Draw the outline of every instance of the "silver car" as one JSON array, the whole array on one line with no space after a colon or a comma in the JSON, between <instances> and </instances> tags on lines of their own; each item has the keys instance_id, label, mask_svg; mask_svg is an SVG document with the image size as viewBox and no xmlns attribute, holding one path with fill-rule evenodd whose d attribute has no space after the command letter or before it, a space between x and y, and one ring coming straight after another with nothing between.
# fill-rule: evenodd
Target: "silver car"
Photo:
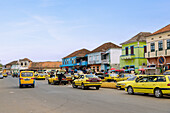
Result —
<instances>
[{"instance_id":1,"label":"silver car","mask_svg":"<svg viewBox=\"0 0 170 113\"><path fill-rule=\"evenodd\" d=\"M0 79L3 79L3 76L1 72L0 75Z\"/></svg>"}]
</instances>

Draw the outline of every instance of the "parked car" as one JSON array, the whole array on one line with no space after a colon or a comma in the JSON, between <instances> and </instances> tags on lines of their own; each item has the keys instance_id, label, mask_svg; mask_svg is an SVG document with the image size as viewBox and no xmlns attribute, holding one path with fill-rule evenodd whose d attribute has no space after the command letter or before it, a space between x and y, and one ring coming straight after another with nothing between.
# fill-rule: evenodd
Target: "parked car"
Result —
<instances>
[{"instance_id":1,"label":"parked car","mask_svg":"<svg viewBox=\"0 0 170 113\"><path fill-rule=\"evenodd\" d=\"M147 76L145 75L136 75L138 76L133 76L124 81L121 81L117 82L117 83L116 87L122 89L124 89L127 83L128 84L132 82L136 82L135 81L143 76Z\"/></svg>"},{"instance_id":2,"label":"parked car","mask_svg":"<svg viewBox=\"0 0 170 113\"><path fill-rule=\"evenodd\" d=\"M164 72L163 75L170 75L170 70L168 70Z\"/></svg>"},{"instance_id":3,"label":"parked car","mask_svg":"<svg viewBox=\"0 0 170 113\"><path fill-rule=\"evenodd\" d=\"M59 85L60 81L59 80L58 75L55 75L51 76L48 80L48 84L50 84ZM65 85L69 82L67 81L65 76L63 76L61 82L62 83Z\"/></svg>"},{"instance_id":4,"label":"parked car","mask_svg":"<svg viewBox=\"0 0 170 113\"><path fill-rule=\"evenodd\" d=\"M96 73L95 75L99 77L102 81L103 83L105 80L105 74L103 73Z\"/></svg>"},{"instance_id":5,"label":"parked car","mask_svg":"<svg viewBox=\"0 0 170 113\"><path fill-rule=\"evenodd\" d=\"M72 81L72 76L69 74L65 74L66 80L68 81Z\"/></svg>"},{"instance_id":6,"label":"parked car","mask_svg":"<svg viewBox=\"0 0 170 113\"><path fill-rule=\"evenodd\" d=\"M99 79L96 75L90 74L83 74L85 75L80 75L80 77L79 78L74 80L72 84L73 88L78 88L76 87L81 86L83 90L86 89L88 89L90 87L96 87L97 91L99 89L102 83L100 77Z\"/></svg>"},{"instance_id":7,"label":"parked car","mask_svg":"<svg viewBox=\"0 0 170 113\"><path fill-rule=\"evenodd\" d=\"M22 88L24 86L32 86L34 89L35 83L34 72L32 71L22 71L20 72L19 81L19 87Z\"/></svg>"},{"instance_id":8,"label":"parked car","mask_svg":"<svg viewBox=\"0 0 170 113\"><path fill-rule=\"evenodd\" d=\"M38 73L35 77L36 80L45 80L46 76L46 74L44 73Z\"/></svg>"},{"instance_id":9,"label":"parked car","mask_svg":"<svg viewBox=\"0 0 170 113\"><path fill-rule=\"evenodd\" d=\"M161 97L165 94L170 94L170 76L166 75L147 75L149 76L144 76L139 79L138 79L134 82L132 82L126 85L125 90L126 92L127 90L128 94L140 93L149 94L154 94L157 98Z\"/></svg>"},{"instance_id":10,"label":"parked car","mask_svg":"<svg viewBox=\"0 0 170 113\"><path fill-rule=\"evenodd\" d=\"M3 77L7 77L7 73L3 73Z\"/></svg>"},{"instance_id":11,"label":"parked car","mask_svg":"<svg viewBox=\"0 0 170 113\"><path fill-rule=\"evenodd\" d=\"M0 73L0 79L3 79L3 75L4 74Z\"/></svg>"}]
</instances>

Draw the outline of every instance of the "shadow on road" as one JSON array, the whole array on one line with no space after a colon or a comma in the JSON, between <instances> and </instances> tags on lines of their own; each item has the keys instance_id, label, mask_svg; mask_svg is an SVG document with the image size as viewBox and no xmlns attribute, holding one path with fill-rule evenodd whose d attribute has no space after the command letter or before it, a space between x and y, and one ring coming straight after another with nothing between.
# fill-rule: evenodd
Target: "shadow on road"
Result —
<instances>
[{"instance_id":1,"label":"shadow on road","mask_svg":"<svg viewBox=\"0 0 170 113\"><path fill-rule=\"evenodd\" d=\"M152 94L148 94L148 95L141 93L135 93L134 95L130 95L127 93L126 93L123 95L135 96L147 97L152 98L150 97L155 98L156 98L156 97ZM163 97L161 98L157 98L158 99L170 99L170 95L163 95Z\"/></svg>"}]
</instances>

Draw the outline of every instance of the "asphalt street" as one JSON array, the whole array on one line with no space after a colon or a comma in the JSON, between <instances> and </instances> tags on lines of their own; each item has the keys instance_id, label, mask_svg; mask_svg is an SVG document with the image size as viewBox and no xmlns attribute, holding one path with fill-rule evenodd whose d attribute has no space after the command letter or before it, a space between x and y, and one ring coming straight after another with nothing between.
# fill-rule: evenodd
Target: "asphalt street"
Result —
<instances>
[{"instance_id":1,"label":"asphalt street","mask_svg":"<svg viewBox=\"0 0 170 113\"><path fill-rule=\"evenodd\" d=\"M166 96L160 99L154 97L153 95L145 96L142 94L129 95L123 90L111 89L107 89L101 88L100 90L96 90L92 88L88 90L82 90L81 87L77 89L73 89L70 85L63 86L53 85L48 85L46 80L40 80L36 81L36 85L35 88L19 88L18 78L7 77L2 80L0 78L0 113L170 113L170 96Z\"/></svg>"}]
</instances>

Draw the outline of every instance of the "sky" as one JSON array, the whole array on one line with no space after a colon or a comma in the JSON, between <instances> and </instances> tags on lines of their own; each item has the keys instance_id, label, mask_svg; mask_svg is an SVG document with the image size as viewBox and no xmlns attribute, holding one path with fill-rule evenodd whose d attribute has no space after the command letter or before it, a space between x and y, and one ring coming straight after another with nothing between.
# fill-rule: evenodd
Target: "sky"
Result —
<instances>
[{"instance_id":1,"label":"sky","mask_svg":"<svg viewBox=\"0 0 170 113\"><path fill-rule=\"evenodd\" d=\"M170 24L170 1L168 0L0 0L0 38L1 46L0 59L0 63L5 64L10 62L16 60L23 58L28 58L35 62L44 61L61 61L62 58L75 51L84 48L92 50L104 43L109 42L114 43L118 45L123 42L131 38L140 32L150 32L152 33L165 26Z\"/></svg>"}]
</instances>

